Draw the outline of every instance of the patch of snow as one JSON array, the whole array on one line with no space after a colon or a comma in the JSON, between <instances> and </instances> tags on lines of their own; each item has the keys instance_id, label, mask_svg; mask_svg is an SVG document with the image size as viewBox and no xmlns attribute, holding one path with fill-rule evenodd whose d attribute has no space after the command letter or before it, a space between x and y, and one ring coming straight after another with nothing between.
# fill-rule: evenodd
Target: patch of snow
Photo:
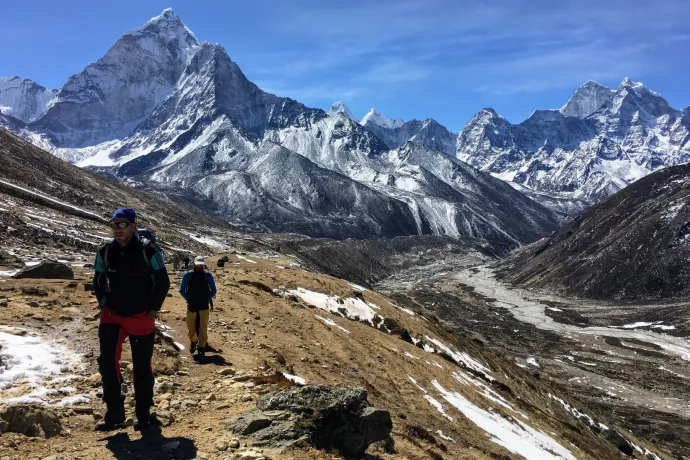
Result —
<instances>
[{"instance_id":1,"label":"patch of snow","mask_svg":"<svg viewBox=\"0 0 690 460\"><path fill-rule=\"evenodd\" d=\"M437 409L440 414L450 421L454 420L453 419L453 418L448 415L445 411L442 404L437 400L431 396L427 394L424 397L429 403Z\"/></svg>"},{"instance_id":2,"label":"patch of snow","mask_svg":"<svg viewBox=\"0 0 690 460\"><path fill-rule=\"evenodd\" d=\"M458 364L462 364L471 369L484 373L487 378L492 380L494 379L486 373L491 372L491 370L464 352L458 352L451 349L440 341L427 336L426 337L427 340L435 345L453 358Z\"/></svg>"},{"instance_id":3,"label":"patch of snow","mask_svg":"<svg viewBox=\"0 0 690 460\"><path fill-rule=\"evenodd\" d=\"M515 410L509 402L483 382L472 377L464 373L453 372L452 375L456 380L464 385L472 385L480 389L479 394L488 399L500 405L505 408L517 413L519 412ZM529 419L525 414L520 413L525 419Z\"/></svg>"},{"instance_id":4,"label":"patch of snow","mask_svg":"<svg viewBox=\"0 0 690 460\"><path fill-rule=\"evenodd\" d=\"M229 248L226 244L213 238L199 234L189 233L188 234L189 237L194 240L205 245L218 250L225 250Z\"/></svg>"},{"instance_id":5,"label":"patch of snow","mask_svg":"<svg viewBox=\"0 0 690 460\"><path fill-rule=\"evenodd\" d=\"M398 309L412 316L415 316L415 314L412 310L402 307L395 305Z\"/></svg>"},{"instance_id":6,"label":"patch of snow","mask_svg":"<svg viewBox=\"0 0 690 460\"><path fill-rule=\"evenodd\" d=\"M51 377L58 376L72 369L80 368L82 364L81 357L61 344L34 336L18 336L0 331L0 358L5 365L0 367L0 401L4 400L2 393L18 385L27 384L33 389L31 394L18 397L23 399L12 398L12 402L23 402L25 398L46 402L46 397L59 394L60 390L48 390L42 385ZM61 390L69 390L65 388Z\"/></svg>"},{"instance_id":7,"label":"patch of snow","mask_svg":"<svg viewBox=\"0 0 690 460\"><path fill-rule=\"evenodd\" d=\"M185 350L185 346L178 342L173 342L176 348L177 347L179 351L181 351Z\"/></svg>"},{"instance_id":8,"label":"patch of snow","mask_svg":"<svg viewBox=\"0 0 690 460\"><path fill-rule=\"evenodd\" d=\"M240 259L247 261L245 262L256 264L257 262L253 260L251 260L245 257L240 255L236 255L237 258Z\"/></svg>"},{"instance_id":9,"label":"patch of snow","mask_svg":"<svg viewBox=\"0 0 690 460\"><path fill-rule=\"evenodd\" d=\"M331 319L324 318L318 315L315 315L316 318L320 320L326 324L337 328L350 335L350 331L340 326Z\"/></svg>"},{"instance_id":10,"label":"patch of snow","mask_svg":"<svg viewBox=\"0 0 690 460\"><path fill-rule=\"evenodd\" d=\"M638 322L634 323L621 326L624 329L632 329L642 327L648 327L653 325L656 323L642 322Z\"/></svg>"},{"instance_id":11,"label":"patch of snow","mask_svg":"<svg viewBox=\"0 0 690 460\"><path fill-rule=\"evenodd\" d=\"M447 436L443 434L442 430L437 430L436 432L439 436L440 437L445 440L448 441L455 443L456 442L454 439Z\"/></svg>"},{"instance_id":12,"label":"patch of snow","mask_svg":"<svg viewBox=\"0 0 690 460\"><path fill-rule=\"evenodd\" d=\"M408 352L406 352L405 351L404 356L415 359L421 359L417 357Z\"/></svg>"},{"instance_id":13,"label":"patch of snow","mask_svg":"<svg viewBox=\"0 0 690 460\"><path fill-rule=\"evenodd\" d=\"M74 395L76 396L71 396L63 399L57 403L58 406L63 407L76 405L81 404L86 404L90 403L90 398L84 395Z\"/></svg>"},{"instance_id":14,"label":"patch of snow","mask_svg":"<svg viewBox=\"0 0 690 460\"><path fill-rule=\"evenodd\" d=\"M286 294L298 296L307 303L318 308L329 311L335 314L343 314L350 318L357 317L361 320L369 322L373 324L372 321L376 315L375 311L359 298L351 298L341 299L337 296L331 296L321 293L312 291L302 288L298 288L295 290L289 290Z\"/></svg>"},{"instance_id":15,"label":"patch of snow","mask_svg":"<svg viewBox=\"0 0 690 460\"><path fill-rule=\"evenodd\" d=\"M290 381L291 381L298 384L299 385L304 385L306 384L306 380L304 378L286 373L283 373L283 376Z\"/></svg>"},{"instance_id":16,"label":"patch of snow","mask_svg":"<svg viewBox=\"0 0 690 460\"><path fill-rule=\"evenodd\" d=\"M634 449L647 458L651 457L655 460L662 460L658 456L647 449L643 449L639 446L632 442L628 440L628 441Z\"/></svg>"},{"instance_id":17,"label":"patch of snow","mask_svg":"<svg viewBox=\"0 0 690 460\"><path fill-rule=\"evenodd\" d=\"M534 357L530 357L525 361L529 364L538 368L540 367L540 366Z\"/></svg>"},{"instance_id":18,"label":"patch of snow","mask_svg":"<svg viewBox=\"0 0 690 460\"><path fill-rule=\"evenodd\" d=\"M444 399L474 423L492 436L491 441L504 447L511 452L521 455L529 460L561 459L576 460L571 452L547 435L518 420L514 423L497 414L481 409L472 403L459 393L447 390L435 380L432 383Z\"/></svg>"},{"instance_id":19,"label":"patch of snow","mask_svg":"<svg viewBox=\"0 0 690 460\"><path fill-rule=\"evenodd\" d=\"M423 350L429 353L436 353L436 349L425 343L423 345Z\"/></svg>"},{"instance_id":20,"label":"patch of snow","mask_svg":"<svg viewBox=\"0 0 690 460\"><path fill-rule=\"evenodd\" d=\"M584 422L591 427L595 427L599 425L588 415L581 412L567 403L562 399L555 396L549 393L549 398L553 399L561 404L565 410L575 417L575 418Z\"/></svg>"},{"instance_id":21,"label":"patch of snow","mask_svg":"<svg viewBox=\"0 0 690 460\"><path fill-rule=\"evenodd\" d=\"M441 365L434 361L425 360L426 363L430 365L432 365L441 369L444 369Z\"/></svg>"},{"instance_id":22,"label":"patch of snow","mask_svg":"<svg viewBox=\"0 0 690 460\"><path fill-rule=\"evenodd\" d=\"M408 379L420 390L425 394L427 394L427 392L424 388L420 386L414 378L408 375Z\"/></svg>"},{"instance_id":23,"label":"patch of snow","mask_svg":"<svg viewBox=\"0 0 690 460\"><path fill-rule=\"evenodd\" d=\"M349 283L350 286L355 290L360 292L364 292L368 290L367 289L363 287L353 283Z\"/></svg>"}]
</instances>

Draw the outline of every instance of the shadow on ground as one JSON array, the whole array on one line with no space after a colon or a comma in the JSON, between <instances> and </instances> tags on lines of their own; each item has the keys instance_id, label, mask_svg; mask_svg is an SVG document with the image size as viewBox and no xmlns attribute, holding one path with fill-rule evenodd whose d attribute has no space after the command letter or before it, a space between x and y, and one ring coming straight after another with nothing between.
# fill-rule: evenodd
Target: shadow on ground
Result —
<instances>
[{"instance_id":1,"label":"shadow on ground","mask_svg":"<svg viewBox=\"0 0 690 460\"><path fill-rule=\"evenodd\" d=\"M128 433L118 433L104 439L106 442L106 448L112 452L114 457L119 460L148 459L160 459L191 460L197 458L197 449L193 440L183 437L176 437L168 438L163 435L159 428L152 428L142 432L142 439L131 440Z\"/></svg>"},{"instance_id":2,"label":"shadow on ground","mask_svg":"<svg viewBox=\"0 0 690 460\"><path fill-rule=\"evenodd\" d=\"M206 365L211 364L219 366L230 366L233 364L226 360L223 356L219 355L206 355L203 359L199 359L195 357L194 360L195 364Z\"/></svg>"}]
</instances>

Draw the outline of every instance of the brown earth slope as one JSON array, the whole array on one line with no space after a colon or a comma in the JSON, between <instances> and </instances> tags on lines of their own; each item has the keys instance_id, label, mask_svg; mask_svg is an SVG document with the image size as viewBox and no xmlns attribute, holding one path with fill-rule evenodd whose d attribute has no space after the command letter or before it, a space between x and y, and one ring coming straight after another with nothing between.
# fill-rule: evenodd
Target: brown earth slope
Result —
<instances>
[{"instance_id":1,"label":"brown earth slope","mask_svg":"<svg viewBox=\"0 0 690 460\"><path fill-rule=\"evenodd\" d=\"M262 259L248 255L230 257L230 265L215 272L220 291L211 323L210 343L223 351L209 354L208 364L195 364L186 352L179 354L164 342L156 347L155 365L159 382L169 382L169 389L157 395L157 410L171 411L176 422L162 430L162 436L143 445L138 434L127 428L107 436L92 431L93 413L103 411L97 399L98 377L88 378L96 372L97 322L93 320L95 302L84 288L88 273L78 269L76 288L67 281L2 279L0 288L8 306L0 309L0 322L61 342L82 356L85 364L75 385L92 400L87 404L56 409L69 432L59 437L30 442L25 436L6 432L0 439L0 457L42 459L48 451L61 458L232 458L232 453L214 449L219 439L236 437L225 430L222 420L249 410L259 396L288 383L281 379L246 380L246 376L259 377L284 372L304 378L308 384L366 387L371 404L391 412L395 453L387 453L382 445L370 447L371 458L521 458L497 443L467 415L481 410L523 435L532 428L570 451L574 458L620 458L620 452L602 435L571 415L558 401L549 396L554 391L524 370L467 339L450 337L437 322L402 310L382 295L367 290L363 292L342 280L305 271L282 258ZM279 296L273 289L286 290L299 288L344 298L361 298L378 306L377 313L392 320L437 350L431 354L393 333L316 308L300 298ZM187 343L183 317L185 306L177 294L167 300L160 321L177 342ZM340 458L332 455L307 449L280 451L264 448L264 454L273 458ZM472 409L463 415L442 392L465 399ZM177 453L164 453L160 448L171 440L181 440ZM430 341L437 340L461 357L458 362ZM227 367L236 371L235 377L218 373ZM179 283L181 272L172 272L174 286ZM253 444L251 439L240 439L242 446ZM125 375L129 381L130 375L125 361ZM331 326L318 317L332 321Z\"/></svg>"},{"instance_id":2,"label":"brown earth slope","mask_svg":"<svg viewBox=\"0 0 690 460\"><path fill-rule=\"evenodd\" d=\"M690 295L690 266L687 262L690 252L690 163L668 168L645 177L622 190L603 202L588 209L550 238L520 250L501 264L501 272L506 279L522 286L554 288L566 294L587 298L632 300L686 298Z\"/></svg>"}]
</instances>

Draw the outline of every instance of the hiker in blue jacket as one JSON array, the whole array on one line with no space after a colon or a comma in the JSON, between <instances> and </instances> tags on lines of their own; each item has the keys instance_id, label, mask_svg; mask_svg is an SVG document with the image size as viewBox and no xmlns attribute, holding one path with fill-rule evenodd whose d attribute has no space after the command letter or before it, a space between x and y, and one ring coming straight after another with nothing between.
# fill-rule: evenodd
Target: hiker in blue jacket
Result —
<instances>
[{"instance_id":1,"label":"hiker in blue jacket","mask_svg":"<svg viewBox=\"0 0 690 460\"><path fill-rule=\"evenodd\" d=\"M206 348L208 341L208 333L209 309L213 309L212 300L217 291L214 279L211 273L206 270L204 258L200 256L195 258L193 270L185 272L182 278L179 292L187 302L187 315L186 320L190 342L190 353L197 352L195 359L200 359L204 357Z\"/></svg>"}]
</instances>

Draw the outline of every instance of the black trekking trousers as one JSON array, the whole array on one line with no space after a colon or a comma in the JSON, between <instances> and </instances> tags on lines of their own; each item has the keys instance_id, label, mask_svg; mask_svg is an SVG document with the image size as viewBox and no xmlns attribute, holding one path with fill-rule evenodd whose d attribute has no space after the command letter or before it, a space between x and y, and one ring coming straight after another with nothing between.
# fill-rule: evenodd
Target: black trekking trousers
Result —
<instances>
[{"instance_id":1,"label":"black trekking trousers","mask_svg":"<svg viewBox=\"0 0 690 460\"><path fill-rule=\"evenodd\" d=\"M108 308L104 308L101 313L101 321L99 328L100 355L98 359L99 368L103 384L103 400L108 405L119 405L124 403L124 396L121 390L122 377L120 367L120 359L124 340L129 337L132 354L133 378L137 411L149 409L153 404L153 397L154 375L152 367L152 359L154 347L154 334L155 320L148 318L145 313L129 316L121 316L116 314Z\"/></svg>"}]
</instances>

